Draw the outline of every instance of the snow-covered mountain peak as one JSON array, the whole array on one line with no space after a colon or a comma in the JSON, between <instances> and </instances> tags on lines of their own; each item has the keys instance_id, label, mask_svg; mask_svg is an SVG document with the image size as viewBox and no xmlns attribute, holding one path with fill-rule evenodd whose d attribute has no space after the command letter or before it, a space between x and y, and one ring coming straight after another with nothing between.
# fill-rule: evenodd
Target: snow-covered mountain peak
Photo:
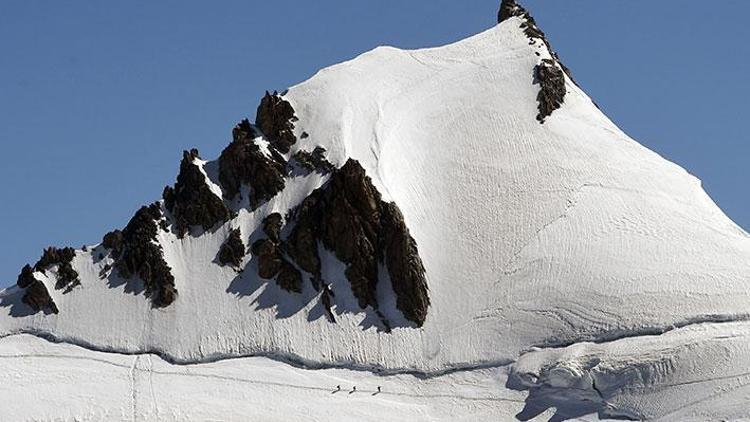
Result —
<instances>
[{"instance_id":1,"label":"snow-covered mountain peak","mask_svg":"<svg viewBox=\"0 0 750 422\"><path fill-rule=\"evenodd\" d=\"M120 353L154 352L173 362L190 363L257 354L313 367L339 366L435 376L460 368L508 364L536 347L566 346L588 341L603 342L707 322L743 320L749 305L750 238L720 211L689 173L643 147L619 130L575 83L528 12L512 0L502 2L498 26L447 46L412 50L380 48L324 70L282 94L267 92L259 106L256 122L242 121L233 129L231 142L216 160L203 160L196 150L185 151L175 185L167 187L160 201L142 208L124 229L107 234L100 244L83 249L49 249L37 265L24 268L16 287L0 293L0 335L23 332ZM529 357L519 376L527 388L544 365Z\"/></svg>"}]
</instances>

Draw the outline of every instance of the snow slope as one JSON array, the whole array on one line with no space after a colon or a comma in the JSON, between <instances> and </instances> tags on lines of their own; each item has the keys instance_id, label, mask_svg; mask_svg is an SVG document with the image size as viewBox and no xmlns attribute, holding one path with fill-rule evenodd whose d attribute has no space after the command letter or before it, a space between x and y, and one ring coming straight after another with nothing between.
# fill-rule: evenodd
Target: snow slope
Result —
<instances>
[{"instance_id":1,"label":"snow slope","mask_svg":"<svg viewBox=\"0 0 750 422\"><path fill-rule=\"evenodd\" d=\"M95 421L112 420L163 421L298 421L367 420L376 414L380 420L399 421L452 421L507 420L523 408L523 392L502 391L501 381L508 376L505 368L489 369L453 374L437 379L425 380L409 375L383 377L367 372L330 369L314 371L299 369L263 358L245 358L206 364L181 366L171 365L153 355L130 356L95 352L69 345L51 345L36 337L23 335L0 339L0 396L18 398L3 403L0 412L3 420L22 421L58 420ZM50 401L41 407L38 402L41 395ZM358 392L349 394L355 385ZM376 395L378 385L383 390ZM59 409L65 409L63 418Z\"/></svg>"},{"instance_id":2,"label":"snow slope","mask_svg":"<svg viewBox=\"0 0 750 422\"><path fill-rule=\"evenodd\" d=\"M153 309L140 292L138 282L98 277L107 260L97 261L98 248L77 252L74 264L83 284L65 296L53 289L52 273L42 276L61 312L57 315L24 313L17 288L0 293L0 334L33 333L103 351L157 354L177 364L207 362L229 357L264 356L313 367L335 367L441 375L453 369L511 365L523 354L548 363L559 355L524 353L535 347L561 347L587 341L602 342L631 336L629 350L585 346L588 354L605 356L624 368L644 357L643 345L658 345L660 337L643 337L679 326L746 320L750 306L750 237L723 214L702 189L698 179L643 147L619 130L572 81L566 78L566 102L541 125L536 119L538 85L534 83L534 66L551 55L543 43L530 44L516 17L491 29L449 46L410 51L381 47L348 62L325 69L284 95L299 116L295 131L311 135L294 146L292 150L326 147L329 160L340 167L348 158L358 159L386 199L395 201L401 209L426 268L432 305L423 328L400 327L387 334L374 323L371 310L353 313L346 300L337 304L337 324L328 323L312 288L295 297L256 277L252 259L244 274L215 264L216 253L230 230L239 226L248 245L263 218L274 211L284 213L326 180L318 174L294 178L280 194L253 212L241 209L238 217L216 231L182 239L161 231L158 239L176 279L179 299L166 309ZM348 295L346 280L333 280L338 298ZM214 188L216 162L201 163ZM324 262L324 273L340 275L335 258ZM696 356L677 353L675 367ZM545 365L518 367L530 373ZM690 331L697 339L712 332ZM528 378L519 387L530 388Z\"/></svg>"},{"instance_id":3,"label":"snow slope","mask_svg":"<svg viewBox=\"0 0 750 422\"><path fill-rule=\"evenodd\" d=\"M32 335L16 335L0 339L0 397L13 397L0 405L1 419L17 421L69 420L74 421L129 420L142 421L326 421L337 420L449 421L564 420L593 421L602 418L665 421L747 420L747 397L750 393L750 376L748 372L750 327L746 322L688 326L661 336L625 339L605 344L579 344L566 348L533 351L522 356L515 365L473 369L427 378L407 374L383 376L364 371L341 369L305 370L262 357L234 359L202 364L174 365L148 354L130 355L96 352L66 344L52 344ZM536 389L527 399L524 388Z\"/></svg>"}]
</instances>

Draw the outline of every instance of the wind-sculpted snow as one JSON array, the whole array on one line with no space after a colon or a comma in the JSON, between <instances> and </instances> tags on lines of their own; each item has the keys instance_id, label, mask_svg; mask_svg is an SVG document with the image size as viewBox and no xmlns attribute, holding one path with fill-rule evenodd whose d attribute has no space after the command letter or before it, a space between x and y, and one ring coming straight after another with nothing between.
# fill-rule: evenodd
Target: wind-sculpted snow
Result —
<instances>
[{"instance_id":1,"label":"wind-sculpted snow","mask_svg":"<svg viewBox=\"0 0 750 422\"><path fill-rule=\"evenodd\" d=\"M601 344L581 343L558 349L539 349L523 354L511 369L507 385L511 388L530 391L524 411L519 414L519 419L528 420L551 408L568 418L597 412L601 418L639 420L678 420L682 421L733 420L750 417L745 398L750 391L750 376L746 368L750 357L747 346L750 334L748 322L744 321L692 325L660 335L638 336Z\"/></svg>"},{"instance_id":2,"label":"wind-sculpted snow","mask_svg":"<svg viewBox=\"0 0 750 422\"><path fill-rule=\"evenodd\" d=\"M243 356L291 356L308 363L435 373L487 363L527 361L538 352L524 353L534 346L568 346L580 352L582 341L619 341L584 347L588 357L581 361L565 358L577 374L550 395L570 402L568 393L582 387L592 404L623 395L606 387L619 378L629 385L639 381L627 371L688 378L667 369L699 366L714 353L745 359L740 346L727 347L721 336L693 327L669 330L695 321L734 321L743 318L750 307L750 238L713 203L693 176L632 140L612 123L574 83L527 12L509 13L497 27L448 46L410 51L382 47L326 69L282 95L269 95L257 126L244 121L234 129L234 141L217 161L196 162L210 191L236 215L226 223L182 237L161 227L169 218L151 219L157 230L139 245L162 253L174 279L177 300L166 308L154 308L142 298L143 282L107 272L118 263L108 251L124 248L123 232L115 232L101 245L77 251L71 263L82 283L67 294L54 289L55 274L32 273L59 314L31 313L19 288L0 293L0 333L34 332L99 349L127 353L157 352L174 363ZM340 238L318 238L323 220L289 224L313 192L326 190L349 160L357 164L382 203L395 203L399 212L386 210L396 233L386 243L401 255L357 262L357 271L348 270L356 258L337 251ZM641 405L620 405L602 415L645 416L672 393L640 391ZM580 380L601 369L615 343L630 344L632 353L595 377L596 388L583 387ZM259 245L242 256L233 253L231 265L219 265L220 251L237 229L243 246ZM557 374L535 367L528 370L544 382L523 384L537 397L544 384L558 385ZM341 228L359 232L375 215L362 206ZM680 350L666 366L652 355L664 352L653 344L669 337ZM302 275L273 281L258 276L259 271L276 276L280 257ZM405 311L404 299L420 311L419 295L402 291L420 292L421 276L429 291L428 313ZM262 222L276 214L284 223L267 234ZM347 274L368 276L353 286ZM542 64L550 65L541 79L535 78ZM406 257L418 249L419 262ZM695 371L697 382L710 372ZM705 337L708 348L693 346ZM706 398L707 407L721 398ZM731 375L723 365L713 369ZM646 340L645 333L662 334ZM543 125L536 118L544 110Z\"/></svg>"}]
</instances>

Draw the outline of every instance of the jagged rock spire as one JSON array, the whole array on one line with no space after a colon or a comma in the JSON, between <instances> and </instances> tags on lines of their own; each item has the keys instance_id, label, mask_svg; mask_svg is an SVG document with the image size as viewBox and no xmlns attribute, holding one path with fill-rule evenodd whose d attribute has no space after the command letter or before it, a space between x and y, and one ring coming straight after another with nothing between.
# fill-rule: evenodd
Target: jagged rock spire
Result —
<instances>
[{"instance_id":1,"label":"jagged rock spire","mask_svg":"<svg viewBox=\"0 0 750 422\"><path fill-rule=\"evenodd\" d=\"M512 17L519 16L523 16L527 14L527 12L521 5L517 4L515 0L502 0L500 8L498 15L498 24Z\"/></svg>"}]
</instances>

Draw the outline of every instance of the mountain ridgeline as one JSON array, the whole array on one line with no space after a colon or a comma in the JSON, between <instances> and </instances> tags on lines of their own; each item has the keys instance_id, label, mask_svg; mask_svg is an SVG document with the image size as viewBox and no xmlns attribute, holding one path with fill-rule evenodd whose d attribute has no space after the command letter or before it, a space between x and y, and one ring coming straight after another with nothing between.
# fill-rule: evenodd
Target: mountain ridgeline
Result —
<instances>
[{"instance_id":1,"label":"mountain ridgeline","mask_svg":"<svg viewBox=\"0 0 750 422\"><path fill-rule=\"evenodd\" d=\"M118 277L143 283L143 290L155 308L168 307L179 298L179 284L159 242L159 232L183 239L187 236L198 237L229 224L229 233L218 251L205 251L206 255L216 256L215 264L243 272L252 259L257 277L273 281L290 294L301 294L306 280L315 289L330 321L334 322L334 292L323 276L319 246L330 252L346 267L340 277L345 277L360 309L372 308L388 330L391 326L380 310L378 291L388 279L398 311L416 326L423 326L430 305L426 272L415 241L397 204L383 201L382 196L357 160L349 159L339 169L326 158L326 149L319 145L309 145L311 134L295 130L298 117L292 104L276 92L266 92L258 106L254 125L245 118L232 131L232 142L223 150L215 164L215 174L209 176L207 162L202 160L197 149L184 151L175 185L164 188L162 201L141 208L123 230L116 230L106 235L92 258L106 261L99 278ZM567 92L566 83L573 80L531 15L513 0L503 0L498 15L499 23L516 17L539 61L529 78L539 87L537 120L541 124L563 105ZM18 287L25 290L23 301L36 312L56 313L61 311L47 289L61 290L63 295L83 287L73 263L78 252L71 248L48 248L35 267L26 266L18 278ZM284 214L274 213L263 216L263 225L244 234L236 222L239 211L262 212L261 207L286 189L290 179L316 173L325 179L322 185ZM42 282L50 269L55 284Z\"/></svg>"},{"instance_id":2,"label":"mountain ridgeline","mask_svg":"<svg viewBox=\"0 0 750 422\"><path fill-rule=\"evenodd\" d=\"M390 280L397 307L405 318L418 327L423 325L430 305L426 274L416 244L397 205L384 201L358 161L350 159L339 169L326 159L326 150L319 146L290 152L300 140L294 133L296 118L292 105L276 92L266 92L257 111L255 125L244 119L232 131L232 141L218 158L217 192L196 149L184 151L175 185L164 188L163 200L141 208L123 230L116 230L106 235L91 259L111 262L102 269L101 278L118 277L143 283L143 291L155 308L166 308L179 299L178 283L158 239L160 232L177 238L198 237L233 223L241 208L252 213L285 189L290 178L317 173L328 180L283 216L277 212L267 215L256 232L243 234L239 227L232 228L219 251L205 250L206 256L217 256L216 265L229 266L242 273L251 256L257 260L257 278L274 281L289 294L301 294L306 279L317 292L331 322L335 322L333 292L321 273L320 246L333 253L346 267L343 273L361 310L372 308L381 318L385 329L390 330L388 319L380 313L377 292L386 277ZM25 290L23 301L36 312L61 313L41 276L49 271L56 280L53 288L66 294L83 287L72 265L78 251L71 248L48 248L34 267L25 266L18 279L18 287ZM260 237L250 247L246 246L251 237ZM300 137L303 143L310 136L305 132Z\"/></svg>"}]
</instances>

